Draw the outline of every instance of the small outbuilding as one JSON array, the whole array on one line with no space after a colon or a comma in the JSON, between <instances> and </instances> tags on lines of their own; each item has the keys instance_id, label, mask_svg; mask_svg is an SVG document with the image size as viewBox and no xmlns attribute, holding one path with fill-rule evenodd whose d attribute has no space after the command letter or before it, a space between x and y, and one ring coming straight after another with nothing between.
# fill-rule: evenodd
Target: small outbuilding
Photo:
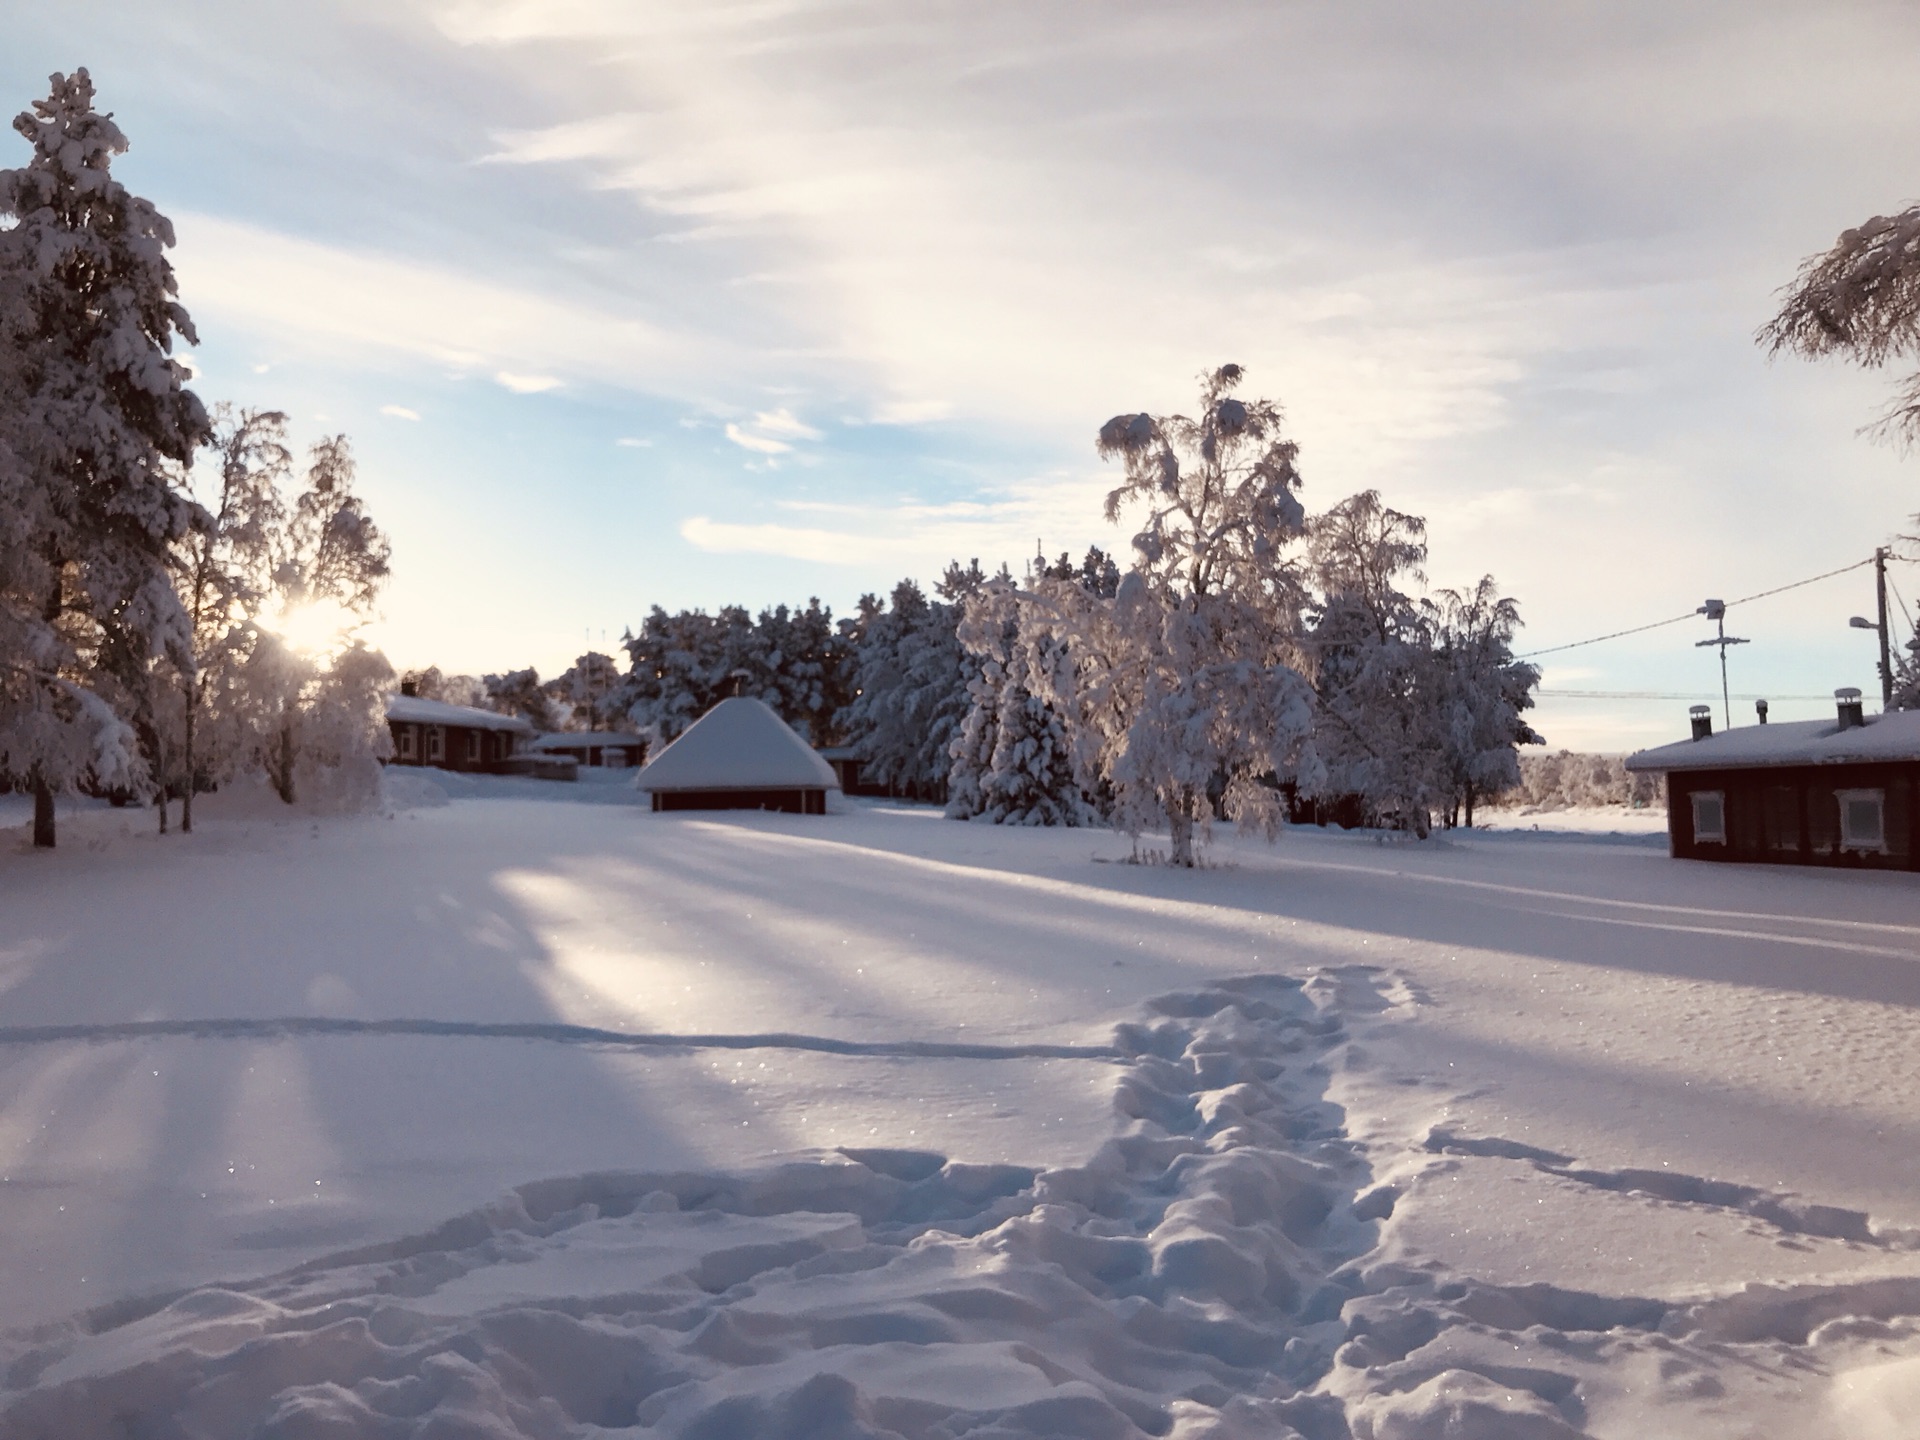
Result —
<instances>
[{"instance_id":1,"label":"small outbuilding","mask_svg":"<svg viewBox=\"0 0 1920 1440\"><path fill-rule=\"evenodd\" d=\"M1920 710L1863 715L1859 690L1836 691L1836 719L1772 724L1764 722L1714 735L1709 707L1693 708L1693 739L1635 753L1625 763L1631 773L1663 773L1667 778L1670 854L1683 858L1907 870L1920 869Z\"/></svg>"},{"instance_id":2,"label":"small outbuilding","mask_svg":"<svg viewBox=\"0 0 1920 1440\"><path fill-rule=\"evenodd\" d=\"M533 734L533 727L523 718L422 698L410 693L410 682L401 694L387 697L386 714L393 746L392 764L430 766L456 771L505 773L511 760Z\"/></svg>"},{"instance_id":3,"label":"small outbuilding","mask_svg":"<svg viewBox=\"0 0 1920 1440\"><path fill-rule=\"evenodd\" d=\"M633 768L641 764L646 752L646 740L641 735L623 732L591 731L587 732L555 732L539 735L528 748L535 753L571 756L578 765L599 768Z\"/></svg>"},{"instance_id":4,"label":"small outbuilding","mask_svg":"<svg viewBox=\"0 0 1920 1440\"><path fill-rule=\"evenodd\" d=\"M723 700L652 759L636 778L635 787L652 795L652 810L757 809L802 814L825 814L825 792L839 788L833 768L764 702L746 696Z\"/></svg>"}]
</instances>

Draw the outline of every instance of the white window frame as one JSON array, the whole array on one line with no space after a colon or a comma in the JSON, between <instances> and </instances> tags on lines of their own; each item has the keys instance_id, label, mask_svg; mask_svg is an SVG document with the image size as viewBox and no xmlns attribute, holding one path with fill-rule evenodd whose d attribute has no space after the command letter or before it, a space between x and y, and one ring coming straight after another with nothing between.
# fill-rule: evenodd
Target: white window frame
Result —
<instances>
[{"instance_id":1,"label":"white window frame","mask_svg":"<svg viewBox=\"0 0 1920 1440\"><path fill-rule=\"evenodd\" d=\"M402 724L398 728L396 751L398 759L409 761L416 758L417 752L416 727L411 724Z\"/></svg>"},{"instance_id":2,"label":"white window frame","mask_svg":"<svg viewBox=\"0 0 1920 1440\"><path fill-rule=\"evenodd\" d=\"M470 729L467 733L468 739L466 760L470 763L479 763L483 760L482 747L482 732L477 729Z\"/></svg>"},{"instance_id":3,"label":"white window frame","mask_svg":"<svg viewBox=\"0 0 1920 1440\"><path fill-rule=\"evenodd\" d=\"M1835 794L1839 815L1840 851L1845 852L1887 854L1885 815L1885 790L1877 788L1837 790ZM1872 804L1877 822L1872 838L1857 837L1849 832L1848 818L1850 805Z\"/></svg>"},{"instance_id":4,"label":"white window frame","mask_svg":"<svg viewBox=\"0 0 1920 1440\"><path fill-rule=\"evenodd\" d=\"M1690 792L1692 815L1692 836L1694 843L1727 844L1726 809L1726 796L1723 790L1705 790ZM1701 821L1701 804L1703 800L1712 802L1718 811L1718 826L1711 830L1703 828Z\"/></svg>"},{"instance_id":5,"label":"white window frame","mask_svg":"<svg viewBox=\"0 0 1920 1440\"><path fill-rule=\"evenodd\" d=\"M427 762L436 763L444 760L445 744L445 736L443 727L431 724L427 729Z\"/></svg>"}]
</instances>

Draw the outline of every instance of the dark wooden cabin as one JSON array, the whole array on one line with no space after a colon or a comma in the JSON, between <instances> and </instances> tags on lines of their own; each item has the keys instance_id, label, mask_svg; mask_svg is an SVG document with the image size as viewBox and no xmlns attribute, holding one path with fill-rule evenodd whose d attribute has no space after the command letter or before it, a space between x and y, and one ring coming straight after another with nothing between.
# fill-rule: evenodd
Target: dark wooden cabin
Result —
<instances>
[{"instance_id":1,"label":"dark wooden cabin","mask_svg":"<svg viewBox=\"0 0 1920 1440\"><path fill-rule=\"evenodd\" d=\"M533 734L532 726L524 719L417 697L404 685L402 694L387 698L387 716L393 749L390 764L429 766L455 771L505 773L512 758Z\"/></svg>"},{"instance_id":2,"label":"dark wooden cabin","mask_svg":"<svg viewBox=\"0 0 1920 1440\"><path fill-rule=\"evenodd\" d=\"M590 731L586 732L555 732L544 734L533 740L528 748L537 753L572 756L579 765L600 768L631 768L640 766L645 757L648 742L640 735L621 732Z\"/></svg>"},{"instance_id":3,"label":"dark wooden cabin","mask_svg":"<svg viewBox=\"0 0 1920 1440\"><path fill-rule=\"evenodd\" d=\"M1753 725L1713 734L1708 707L1694 707L1694 739L1636 753L1626 761L1629 771L1666 774L1670 853L1679 858L1903 870L1920 869L1920 710L1864 716L1858 690L1838 691L1836 720Z\"/></svg>"}]
</instances>

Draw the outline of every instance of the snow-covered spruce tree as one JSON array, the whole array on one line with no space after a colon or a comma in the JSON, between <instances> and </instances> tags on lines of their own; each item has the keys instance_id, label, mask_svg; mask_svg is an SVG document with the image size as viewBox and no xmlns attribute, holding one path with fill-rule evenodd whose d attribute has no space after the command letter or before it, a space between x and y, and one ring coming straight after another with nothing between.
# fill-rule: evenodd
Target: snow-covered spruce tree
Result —
<instances>
[{"instance_id":1,"label":"snow-covered spruce tree","mask_svg":"<svg viewBox=\"0 0 1920 1440\"><path fill-rule=\"evenodd\" d=\"M932 600L910 579L899 582L885 606L872 596L863 597L858 616L848 624L850 698L836 720L840 730L861 755L864 777L922 799L944 799L952 762L951 747L970 707L968 659L957 633L962 604L988 581L977 560L966 566L950 563Z\"/></svg>"},{"instance_id":2,"label":"snow-covered spruce tree","mask_svg":"<svg viewBox=\"0 0 1920 1440\"><path fill-rule=\"evenodd\" d=\"M485 707L498 713L525 719L538 733L560 730L565 708L549 694L533 667L523 669L485 675L480 679L485 693Z\"/></svg>"},{"instance_id":3,"label":"snow-covered spruce tree","mask_svg":"<svg viewBox=\"0 0 1920 1440\"><path fill-rule=\"evenodd\" d=\"M1060 711L1041 696L1051 682L1036 679L1036 672L1056 676L1068 662L1065 643L1048 625L1029 623L1032 598L1003 576L987 583L964 602L957 635L977 669L967 682L971 705L951 745L947 809L948 817L1027 825L1083 825L1099 819L1078 785L1071 741ZM1040 556L1030 566L1028 587L1076 584L1109 599L1118 585L1118 569L1096 546L1078 567L1065 554L1051 566Z\"/></svg>"},{"instance_id":4,"label":"snow-covered spruce tree","mask_svg":"<svg viewBox=\"0 0 1920 1440\"><path fill-rule=\"evenodd\" d=\"M621 642L629 657L629 670L613 703L615 713L625 714L655 749L673 740L721 700L738 693L776 702L761 654L761 643L750 615L743 607L727 606L711 616L699 610L669 614L656 605L637 631L625 634Z\"/></svg>"},{"instance_id":5,"label":"snow-covered spruce tree","mask_svg":"<svg viewBox=\"0 0 1920 1440\"><path fill-rule=\"evenodd\" d=\"M1843 232L1828 251L1805 260L1797 278L1783 290L1780 312L1759 332L1758 341L1774 355L1787 350L1813 359L1840 352L1871 368L1920 355L1920 204L1891 217L1877 216ZM1873 428L1910 444L1920 439L1920 371L1902 380L1894 400Z\"/></svg>"},{"instance_id":6,"label":"snow-covered spruce tree","mask_svg":"<svg viewBox=\"0 0 1920 1440\"><path fill-rule=\"evenodd\" d=\"M621 680L617 664L611 656L591 651L578 657L568 670L543 686L545 693L557 707L558 729L593 731L603 728L612 713L610 698L620 688Z\"/></svg>"},{"instance_id":7,"label":"snow-covered spruce tree","mask_svg":"<svg viewBox=\"0 0 1920 1440\"><path fill-rule=\"evenodd\" d=\"M1303 531L1295 444L1284 437L1278 405L1234 398L1244 372L1231 364L1202 377L1198 417L1123 414L1100 429L1099 453L1122 461L1126 474L1105 505L1110 522L1131 506L1145 507L1145 522L1132 541L1133 563L1110 600L1060 581L1035 621L1055 627L1073 662L1045 697L1071 714L1082 770L1112 786L1116 821L1134 834L1163 821L1169 828L1171 864L1193 866L1195 833L1208 833L1215 795L1228 818L1272 832L1282 813L1273 777L1290 773L1310 732L1313 693L1302 673L1301 622L1306 595L1298 562L1286 553Z\"/></svg>"},{"instance_id":8,"label":"snow-covered spruce tree","mask_svg":"<svg viewBox=\"0 0 1920 1440\"><path fill-rule=\"evenodd\" d=\"M1419 583L1427 553L1424 520L1384 506L1377 492L1365 491L1348 498L1310 522L1308 555L1317 596L1311 630L1317 705L1313 745L1322 768L1310 798L1359 796L1371 819L1427 836L1434 807L1444 805L1448 790L1442 763L1443 698L1428 611L1400 588L1403 579Z\"/></svg>"},{"instance_id":9,"label":"snow-covered spruce tree","mask_svg":"<svg viewBox=\"0 0 1920 1440\"><path fill-rule=\"evenodd\" d=\"M444 674L436 665L405 672L400 678L403 685L412 684L417 697L473 708L487 708L487 691L480 677L463 674Z\"/></svg>"},{"instance_id":10,"label":"snow-covered spruce tree","mask_svg":"<svg viewBox=\"0 0 1920 1440\"><path fill-rule=\"evenodd\" d=\"M111 162L128 144L110 117L95 112L92 82L84 69L51 78L51 94L13 122L34 151L26 166L0 174L0 278L0 349L9 352L0 398L0 423L10 454L7 500L19 521L4 538L11 552L0 561L0 671L0 770L24 778L35 794L34 842L55 844L53 794L80 781L140 791L148 783L145 760L129 748L130 731L107 697L150 699L155 656L166 655L178 670L190 667L188 628L167 574L168 550L194 520L195 508L173 485L168 466L185 464L208 431L207 417L172 352L175 339L196 339L164 252L175 240L166 218L111 177Z\"/></svg>"},{"instance_id":11,"label":"snow-covered spruce tree","mask_svg":"<svg viewBox=\"0 0 1920 1440\"><path fill-rule=\"evenodd\" d=\"M312 447L301 488L275 541L272 578L279 611L272 630L262 630L247 663L253 695L267 713L258 759L283 801L294 803L304 774L322 780L332 799L348 802L365 797L377 782L377 761L389 744L378 692L368 688L368 675L392 676L384 658L353 641L351 632L365 621L390 570L390 547L354 492L355 464L345 435L324 438Z\"/></svg>"},{"instance_id":12,"label":"snow-covered spruce tree","mask_svg":"<svg viewBox=\"0 0 1920 1440\"><path fill-rule=\"evenodd\" d=\"M1448 797L1449 824L1462 808L1466 826L1472 827L1475 804L1520 784L1518 745L1545 743L1523 719L1540 679L1537 667L1514 659L1510 642L1521 623L1516 602L1500 595L1490 575L1468 591L1439 590L1428 604L1434 634L1440 774Z\"/></svg>"},{"instance_id":13,"label":"snow-covered spruce tree","mask_svg":"<svg viewBox=\"0 0 1920 1440\"><path fill-rule=\"evenodd\" d=\"M761 612L757 618L758 658L766 671L766 680L776 697L767 702L808 741L817 746L834 744L838 738L835 718L847 702L847 645L830 612L815 596L804 610L790 611L784 604Z\"/></svg>"},{"instance_id":14,"label":"snow-covered spruce tree","mask_svg":"<svg viewBox=\"0 0 1920 1440\"><path fill-rule=\"evenodd\" d=\"M292 470L284 413L221 408L216 411L211 460L188 473L206 516L176 546L176 576L192 639L191 665L180 675L181 830L191 832L194 794L229 779L247 752L248 719L238 686L240 672L258 639L258 621L273 592L274 545L287 520L281 492Z\"/></svg>"}]
</instances>

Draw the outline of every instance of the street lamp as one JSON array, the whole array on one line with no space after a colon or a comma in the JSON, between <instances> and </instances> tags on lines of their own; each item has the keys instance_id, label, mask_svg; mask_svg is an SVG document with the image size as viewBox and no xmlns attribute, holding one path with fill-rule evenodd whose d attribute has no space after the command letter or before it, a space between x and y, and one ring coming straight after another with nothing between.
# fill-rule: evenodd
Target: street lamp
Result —
<instances>
[{"instance_id":1,"label":"street lamp","mask_svg":"<svg viewBox=\"0 0 1920 1440\"><path fill-rule=\"evenodd\" d=\"M1878 548L1874 553L1878 622L1858 616L1851 617L1848 624L1851 628L1875 631L1878 637L1878 668L1881 681L1883 709L1890 705L1892 696L1892 678L1890 660L1885 568L1887 552L1885 548Z\"/></svg>"}]
</instances>

